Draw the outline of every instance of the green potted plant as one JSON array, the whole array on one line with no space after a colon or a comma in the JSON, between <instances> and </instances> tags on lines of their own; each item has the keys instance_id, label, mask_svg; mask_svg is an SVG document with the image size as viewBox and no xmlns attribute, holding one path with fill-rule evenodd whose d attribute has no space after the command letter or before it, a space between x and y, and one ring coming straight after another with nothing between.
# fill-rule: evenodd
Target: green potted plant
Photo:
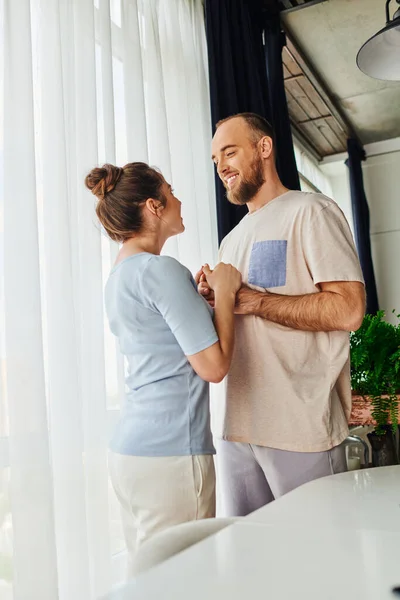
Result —
<instances>
[{"instance_id":1,"label":"green potted plant","mask_svg":"<svg viewBox=\"0 0 400 600\"><path fill-rule=\"evenodd\" d=\"M351 361L351 381L353 392L370 400L372 409L371 415L376 424L374 431L367 435L372 448L373 466L386 466L399 463L395 445L395 434L398 426L399 414L399 400L398 395L400 388L400 323L394 325L384 320L385 315L384 311L378 311L376 315L366 315L359 330L350 334Z\"/></svg>"}]
</instances>

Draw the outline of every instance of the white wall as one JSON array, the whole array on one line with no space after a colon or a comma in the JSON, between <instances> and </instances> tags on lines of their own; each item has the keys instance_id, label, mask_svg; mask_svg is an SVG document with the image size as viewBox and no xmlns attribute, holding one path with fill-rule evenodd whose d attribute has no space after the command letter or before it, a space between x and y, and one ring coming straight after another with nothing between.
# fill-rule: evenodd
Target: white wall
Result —
<instances>
[{"instance_id":1,"label":"white wall","mask_svg":"<svg viewBox=\"0 0 400 600\"><path fill-rule=\"evenodd\" d=\"M368 158L363 167L365 189L370 209L371 236L372 252L380 307L386 311L388 320L398 322L391 313L392 309L396 309L396 314L400 313L400 171L400 151Z\"/></svg>"},{"instance_id":2,"label":"white wall","mask_svg":"<svg viewBox=\"0 0 400 600\"><path fill-rule=\"evenodd\" d=\"M385 310L389 321L398 322L391 311L396 308L396 313L400 313L400 138L366 146L367 159L363 164L364 185L370 210L370 222L372 253L380 308ZM333 197L341 207L352 227L351 203L347 168L344 163L345 155L340 155L325 160L320 167L330 178L333 192Z\"/></svg>"},{"instance_id":3,"label":"white wall","mask_svg":"<svg viewBox=\"0 0 400 600\"><path fill-rule=\"evenodd\" d=\"M332 197L340 207L344 213L353 233L353 221L348 172L348 168L345 164L345 159L342 158L336 162L332 162L325 164L321 164L320 168L329 178L332 189Z\"/></svg>"}]
</instances>

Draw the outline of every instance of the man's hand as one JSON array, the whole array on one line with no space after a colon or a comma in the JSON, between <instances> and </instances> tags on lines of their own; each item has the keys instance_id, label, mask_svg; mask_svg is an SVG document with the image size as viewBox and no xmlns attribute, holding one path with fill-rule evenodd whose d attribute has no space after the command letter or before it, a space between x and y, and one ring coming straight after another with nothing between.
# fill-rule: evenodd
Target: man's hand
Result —
<instances>
[{"instance_id":1,"label":"man's hand","mask_svg":"<svg viewBox=\"0 0 400 600\"><path fill-rule=\"evenodd\" d=\"M253 290L243 283L241 287L237 292L236 296L235 311L234 309L235 314L243 315L246 314L253 314L253 311L256 312L257 308L255 305L258 299ZM265 294L269 294L269 292L262 292Z\"/></svg>"},{"instance_id":2,"label":"man's hand","mask_svg":"<svg viewBox=\"0 0 400 600\"><path fill-rule=\"evenodd\" d=\"M213 290L211 290L207 283L205 275L202 267L196 274L194 278L197 285L198 293L203 296L211 307L214 307L214 303L215 299Z\"/></svg>"}]
</instances>

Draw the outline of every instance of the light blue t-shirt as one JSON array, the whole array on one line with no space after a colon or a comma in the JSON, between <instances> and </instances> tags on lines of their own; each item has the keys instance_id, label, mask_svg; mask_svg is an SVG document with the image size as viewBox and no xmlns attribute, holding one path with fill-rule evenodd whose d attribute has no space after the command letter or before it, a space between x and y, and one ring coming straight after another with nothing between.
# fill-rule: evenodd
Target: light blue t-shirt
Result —
<instances>
[{"instance_id":1,"label":"light blue t-shirt","mask_svg":"<svg viewBox=\"0 0 400 600\"><path fill-rule=\"evenodd\" d=\"M190 271L173 258L145 253L140 253L127 258L113 268L106 286L105 295L106 308L111 330L118 338L121 350L127 359L128 369L126 381L128 388L127 399L111 442L111 449L118 453L137 456L173 456L215 453L210 427L209 398L209 384L201 379L192 368L186 356L200 352L218 341L212 318L212 310L198 292Z\"/></svg>"}]
</instances>

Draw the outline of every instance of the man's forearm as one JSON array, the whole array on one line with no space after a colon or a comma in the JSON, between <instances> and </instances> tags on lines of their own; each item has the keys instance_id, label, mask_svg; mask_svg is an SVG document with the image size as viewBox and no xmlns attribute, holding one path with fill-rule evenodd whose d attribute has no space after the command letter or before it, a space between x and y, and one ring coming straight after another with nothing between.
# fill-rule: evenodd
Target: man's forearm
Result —
<instances>
[{"instance_id":1,"label":"man's forearm","mask_svg":"<svg viewBox=\"0 0 400 600\"><path fill-rule=\"evenodd\" d=\"M238 291L235 312L239 314L252 314L273 322L292 328L307 331L335 331L342 330L349 331L359 326L353 324L350 318L346 320L346 314L349 313L348 298L334 292L324 291L303 295L294 296L280 295L267 292L260 292L244 286Z\"/></svg>"}]
</instances>

